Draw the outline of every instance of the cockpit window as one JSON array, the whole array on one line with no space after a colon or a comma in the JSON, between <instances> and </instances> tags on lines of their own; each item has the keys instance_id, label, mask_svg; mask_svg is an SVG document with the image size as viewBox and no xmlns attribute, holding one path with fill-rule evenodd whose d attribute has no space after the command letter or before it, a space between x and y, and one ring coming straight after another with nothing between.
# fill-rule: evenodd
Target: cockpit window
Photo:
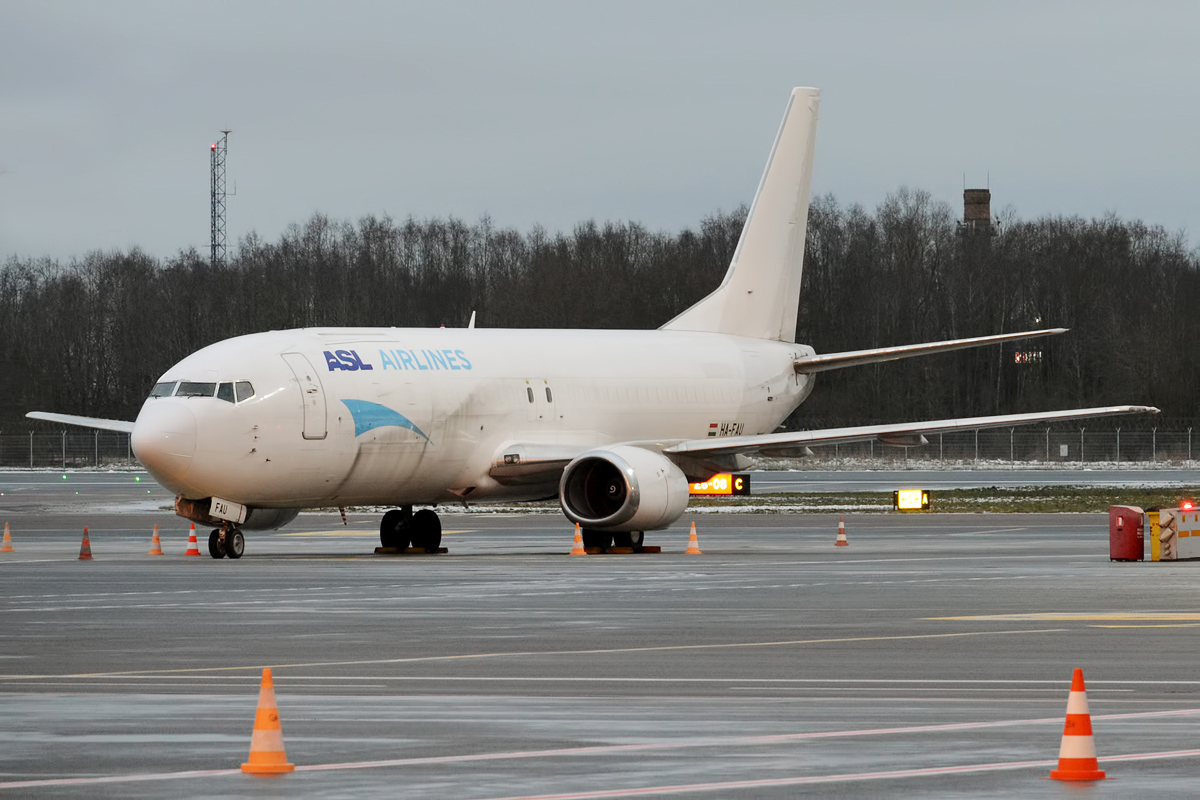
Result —
<instances>
[{"instance_id":1,"label":"cockpit window","mask_svg":"<svg viewBox=\"0 0 1200 800\"><path fill-rule=\"evenodd\" d=\"M217 384L213 382L186 382L181 382L175 396L178 397L212 397L216 389Z\"/></svg>"},{"instance_id":2,"label":"cockpit window","mask_svg":"<svg viewBox=\"0 0 1200 800\"><path fill-rule=\"evenodd\" d=\"M249 381L226 382L219 383L209 382L170 381L155 384L150 393L150 397L154 398L163 397L213 397L231 403L240 402L250 399L255 393L252 385Z\"/></svg>"}]
</instances>

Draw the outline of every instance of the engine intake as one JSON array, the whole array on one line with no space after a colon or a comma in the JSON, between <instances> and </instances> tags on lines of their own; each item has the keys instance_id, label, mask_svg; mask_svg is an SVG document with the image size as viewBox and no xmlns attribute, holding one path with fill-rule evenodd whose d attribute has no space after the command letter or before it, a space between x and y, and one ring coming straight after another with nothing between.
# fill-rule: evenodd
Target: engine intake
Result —
<instances>
[{"instance_id":1,"label":"engine intake","mask_svg":"<svg viewBox=\"0 0 1200 800\"><path fill-rule=\"evenodd\" d=\"M682 471L670 460L658 453L633 446L624 445L590 451L574 459L564 470L560 483L560 503L567 518L587 528L616 532L654 530L667 527L682 515L688 504L688 482Z\"/></svg>"}]
</instances>

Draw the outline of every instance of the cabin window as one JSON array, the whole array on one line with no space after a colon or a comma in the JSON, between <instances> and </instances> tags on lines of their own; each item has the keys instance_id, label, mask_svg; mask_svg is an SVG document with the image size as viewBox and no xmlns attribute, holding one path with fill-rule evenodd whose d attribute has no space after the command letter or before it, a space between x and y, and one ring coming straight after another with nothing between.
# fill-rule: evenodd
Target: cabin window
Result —
<instances>
[{"instance_id":1,"label":"cabin window","mask_svg":"<svg viewBox=\"0 0 1200 800\"><path fill-rule=\"evenodd\" d=\"M177 382L172 381L170 382L161 382L156 384L153 388L150 394L150 397L170 397L174 392Z\"/></svg>"},{"instance_id":2,"label":"cabin window","mask_svg":"<svg viewBox=\"0 0 1200 800\"><path fill-rule=\"evenodd\" d=\"M531 387L527 387L527 394L529 403L534 403L534 395L533 391Z\"/></svg>"},{"instance_id":3,"label":"cabin window","mask_svg":"<svg viewBox=\"0 0 1200 800\"><path fill-rule=\"evenodd\" d=\"M553 402L552 394L550 387L546 386L545 390L547 402Z\"/></svg>"},{"instance_id":4,"label":"cabin window","mask_svg":"<svg viewBox=\"0 0 1200 800\"><path fill-rule=\"evenodd\" d=\"M254 396L254 390L251 383L247 381L240 381L235 384L237 402L242 402Z\"/></svg>"},{"instance_id":5,"label":"cabin window","mask_svg":"<svg viewBox=\"0 0 1200 800\"><path fill-rule=\"evenodd\" d=\"M185 382L180 383L179 388L175 396L182 397L213 397L217 384L214 382Z\"/></svg>"},{"instance_id":6,"label":"cabin window","mask_svg":"<svg viewBox=\"0 0 1200 800\"><path fill-rule=\"evenodd\" d=\"M216 394L216 398L230 403L235 403L234 391L234 387L232 383L225 382L219 384Z\"/></svg>"}]
</instances>

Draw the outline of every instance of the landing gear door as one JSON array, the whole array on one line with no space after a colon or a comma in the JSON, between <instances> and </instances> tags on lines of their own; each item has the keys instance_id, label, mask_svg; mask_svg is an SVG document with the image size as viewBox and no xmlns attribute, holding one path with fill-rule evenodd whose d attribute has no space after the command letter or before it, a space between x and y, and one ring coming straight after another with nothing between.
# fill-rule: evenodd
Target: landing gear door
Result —
<instances>
[{"instance_id":1,"label":"landing gear door","mask_svg":"<svg viewBox=\"0 0 1200 800\"><path fill-rule=\"evenodd\" d=\"M306 357L299 353L286 353L281 356L291 369L297 380L303 398L303 439L318 440L326 438L327 433L326 410L326 400L317 372Z\"/></svg>"}]
</instances>

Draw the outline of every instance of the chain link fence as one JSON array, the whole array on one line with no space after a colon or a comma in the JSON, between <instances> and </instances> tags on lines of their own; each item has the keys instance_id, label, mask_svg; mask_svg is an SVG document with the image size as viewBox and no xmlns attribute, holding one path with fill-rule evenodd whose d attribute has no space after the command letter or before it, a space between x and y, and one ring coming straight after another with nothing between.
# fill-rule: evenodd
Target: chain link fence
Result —
<instances>
[{"instance_id":1,"label":"chain link fence","mask_svg":"<svg viewBox=\"0 0 1200 800\"><path fill-rule=\"evenodd\" d=\"M74 430L57 433L31 432L22 434L0 433L0 467L57 468L63 469L89 467L132 466L138 464L131 450L129 434L109 431L91 431Z\"/></svg>"},{"instance_id":2,"label":"chain link fence","mask_svg":"<svg viewBox=\"0 0 1200 800\"><path fill-rule=\"evenodd\" d=\"M1200 455L1200 435L1193 450L1193 429L1107 430L1026 428L963 431L927 436L928 444L913 446L884 445L878 441L813 447L814 456L802 460L803 465L874 462L891 467L914 462L966 468L985 463L1007 462L1028 466L1057 466L1067 468L1094 465L1117 466L1193 466L1193 455ZM108 431L65 431L61 432L0 433L0 467L59 468L134 466L138 463L131 450L128 434Z\"/></svg>"},{"instance_id":3,"label":"chain link fence","mask_svg":"<svg viewBox=\"0 0 1200 800\"><path fill-rule=\"evenodd\" d=\"M1024 427L1008 429L967 430L927 436L928 444L913 446L885 445L877 441L841 445L813 447L814 457L805 459L805 464L878 462L892 467L913 462L968 468L978 465L1004 463L1026 466L1054 466L1062 468L1077 468L1103 465L1109 467L1194 466L1193 455L1200 455L1200 435L1193 451L1193 429L1172 429L1100 430Z\"/></svg>"}]
</instances>

